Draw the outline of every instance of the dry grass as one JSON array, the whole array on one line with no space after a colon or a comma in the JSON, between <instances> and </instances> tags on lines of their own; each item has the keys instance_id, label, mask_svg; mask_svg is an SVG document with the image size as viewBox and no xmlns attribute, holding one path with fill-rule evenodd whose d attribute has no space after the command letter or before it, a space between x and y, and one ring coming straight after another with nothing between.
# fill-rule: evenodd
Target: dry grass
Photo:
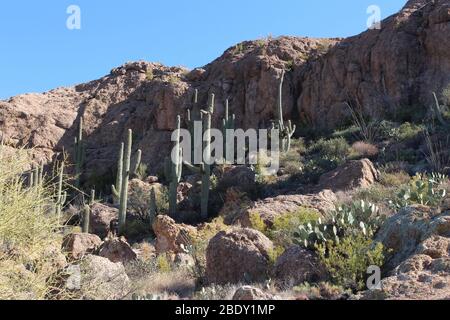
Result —
<instances>
[{"instance_id":1,"label":"dry grass","mask_svg":"<svg viewBox=\"0 0 450 320\"><path fill-rule=\"evenodd\" d=\"M51 186L43 184L31 187L25 184L23 173L32 166L26 151L13 149L0 145L0 299L46 299L51 289L48 280L54 273L63 258L60 251L61 235L57 233L59 226L52 210Z\"/></svg>"},{"instance_id":2,"label":"dry grass","mask_svg":"<svg viewBox=\"0 0 450 320\"><path fill-rule=\"evenodd\" d=\"M352 148L353 153L354 151L358 156L363 157L372 158L376 157L379 153L379 149L374 145L373 144L361 141L358 141L353 144L351 148Z\"/></svg>"}]
</instances>

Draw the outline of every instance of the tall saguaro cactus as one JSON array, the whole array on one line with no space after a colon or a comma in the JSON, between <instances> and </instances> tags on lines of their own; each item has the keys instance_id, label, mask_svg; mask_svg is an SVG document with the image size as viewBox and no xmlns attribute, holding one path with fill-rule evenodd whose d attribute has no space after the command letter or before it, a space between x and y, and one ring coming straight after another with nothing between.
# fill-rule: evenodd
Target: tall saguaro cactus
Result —
<instances>
[{"instance_id":1,"label":"tall saguaro cactus","mask_svg":"<svg viewBox=\"0 0 450 320\"><path fill-rule=\"evenodd\" d=\"M127 142L125 146L122 142L119 158L117 178L117 187L113 185L112 188L113 198L118 199L119 209L119 233L122 234L125 230L126 218L128 195L128 186L130 177L130 173L136 173L141 161L141 150L138 150L133 166L132 166L131 162L132 142L132 131L130 128L128 131Z\"/></svg>"},{"instance_id":2,"label":"tall saguaro cactus","mask_svg":"<svg viewBox=\"0 0 450 320\"><path fill-rule=\"evenodd\" d=\"M224 143L224 148L223 150L224 154L224 158L226 158L227 152L232 146L233 142L235 141L228 141L227 138L227 130L234 130L235 128L235 116L233 113L230 117L229 110L229 101L230 100L226 99L225 106L225 116L222 121L222 128Z\"/></svg>"},{"instance_id":3,"label":"tall saguaro cactus","mask_svg":"<svg viewBox=\"0 0 450 320\"><path fill-rule=\"evenodd\" d=\"M282 72L278 93L278 106L277 110L278 116L276 123L276 125L280 132L280 141L281 151L285 153L290 150L291 143L291 139L296 129L295 124L293 127L291 120L289 120L285 124L283 117L283 101L282 97L283 91L283 86L285 75L285 69Z\"/></svg>"},{"instance_id":4,"label":"tall saguaro cactus","mask_svg":"<svg viewBox=\"0 0 450 320\"><path fill-rule=\"evenodd\" d=\"M85 233L89 233L90 215L91 210L90 209L89 205L84 205L82 212L83 216L82 217L82 232Z\"/></svg>"},{"instance_id":5,"label":"tall saguaro cactus","mask_svg":"<svg viewBox=\"0 0 450 320\"><path fill-rule=\"evenodd\" d=\"M58 186L55 205L56 207L56 214L58 221L61 221L61 215L62 209L67 199L67 192L63 190L63 186L64 166L64 162L62 162L61 165L60 170L58 174Z\"/></svg>"},{"instance_id":6,"label":"tall saguaro cactus","mask_svg":"<svg viewBox=\"0 0 450 320\"><path fill-rule=\"evenodd\" d=\"M183 162L187 167L193 171L198 173L202 175L201 182L201 217L205 220L208 216L208 207L210 187L211 163L211 135L212 117L214 112L215 100L215 95L211 93L210 97L207 110L202 110L203 126L204 132L203 136L204 148L203 156L204 154L204 160L198 167L192 164L187 162Z\"/></svg>"},{"instance_id":7,"label":"tall saguaro cactus","mask_svg":"<svg viewBox=\"0 0 450 320\"><path fill-rule=\"evenodd\" d=\"M172 154L172 158L166 158L166 164L165 162L166 170L166 178L170 181L169 186L169 215L173 217L176 215L177 209L177 193L178 185L181 180L182 172L182 150L180 142L181 117L177 115L177 135Z\"/></svg>"},{"instance_id":8,"label":"tall saguaro cactus","mask_svg":"<svg viewBox=\"0 0 450 320\"><path fill-rule=\"evenodd\" d=\"M75 168L76 182L76 186L79 187L80 185L80 180L84 163L85 157L85 148L83 136L83 130L84 120L82 116L80 119L77 136L75 137L74 146L75 152L74 150L75 158Z\"/></svg>"}]
</instances>

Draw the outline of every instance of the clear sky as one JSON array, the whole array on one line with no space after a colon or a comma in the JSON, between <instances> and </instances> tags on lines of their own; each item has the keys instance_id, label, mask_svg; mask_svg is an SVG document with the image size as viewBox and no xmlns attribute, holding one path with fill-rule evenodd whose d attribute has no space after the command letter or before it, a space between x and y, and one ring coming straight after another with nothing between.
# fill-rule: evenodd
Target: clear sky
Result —
<instances>
[{"instance_id":1,"label":"clear sky","mask_svg":"<svg viewBox=\"0 0 450 320\"><path fill-rule=\"evenodd\" d=\"M346 37L365 31L368 17L367 8L374 4L379 6L383 18L395 13L405 4L407 0L348 0L344 1L330 0L313 1L301 0L151 0L38 0L20 0L8 1L4 0L0 6L0 99L27 92L42 92L56 87L76 84L99 78L108 73L111 69L128 61L139 60L155 61L170 65L181 65L191 68L202 66L219 56L229 47L241 41L260 38L270 35L274 36L285 35L319 37ZM66 12L69 5L78 5L81 10L81 30L69 30L65 24L70 15Z\"/></svg>"}]
</instances>

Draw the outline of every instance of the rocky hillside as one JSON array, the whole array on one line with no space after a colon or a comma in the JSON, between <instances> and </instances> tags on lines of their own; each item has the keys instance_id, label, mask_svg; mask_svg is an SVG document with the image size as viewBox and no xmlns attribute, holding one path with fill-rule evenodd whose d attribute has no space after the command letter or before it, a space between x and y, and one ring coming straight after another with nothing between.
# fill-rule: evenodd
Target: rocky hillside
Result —
<instances>
[{"instance_id":1,"label":"rocky hillside","mask_svg":"<svg viewBox=\"0 0 450 320\"><path fill-rule=\"evenodd\" d=\"M415 0L409 1L399 13L383 21L381 30L370 30L349 39L318 39L287 37L243 42L225 51L222 56L202 68L191 70L145 62L133 62L114 69L103 78L68 88L60 88L41 94L25 94L0 102L0 130L2 138L10 143L32 149L37 160L49 162L63 150L71 152L80 117L84 117L87 148L85 177L102 178L114 164L118 149L127 129L132 127L135 133L136 148L142 149L144 162L148 163L151 172L158 172L162 158L168 153L170 130L174 129L176 114L185 115L186 109L190 107L194 90L199 89L201 103L205 103L209 92L215 92L217 99L216 121L224 115L224 99L229 98L232 110L243 128L266 126L274 116L279 78L283 69L288 70L284 88L284 111L288 116L301 124L300 128L330 128L338 126L349 115L344 103L363 106L368 114L381 115L403 112L419 105L424 108L431 102L431 91L441 92L450 82L450 0L429 1Z\"/></svg>"}]
</instances>

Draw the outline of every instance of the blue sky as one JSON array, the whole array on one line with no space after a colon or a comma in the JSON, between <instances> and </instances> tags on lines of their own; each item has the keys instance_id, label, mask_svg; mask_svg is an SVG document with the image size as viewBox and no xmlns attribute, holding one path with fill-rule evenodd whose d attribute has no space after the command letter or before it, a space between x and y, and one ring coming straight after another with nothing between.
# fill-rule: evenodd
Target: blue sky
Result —
<instances>
[{"instance_id":1,"label":"blue sky","mask_svg":"<svg viewBox=\"0 0 450 320\"><path fill-rule=\"evenodd\" d=\"M319 37L347 37L364 31L369 16L366 12L369 5L375 4L379 6L383 18L395 13L405 4L406 0L348 0L344 1L328 0L317 1L295 0L229 0L225 1L207 0L130 0L126 1L110 0L38 0L2 1L0 8L0 99L27 92L42 92L56 87L71 85L95 79L107 74L111 69L128 61L138 60L157 61L169 65L182 65L190 68L202 66L219 56L229 47L241 41L255 39L270 35L274 36L285 35ZM68 5L79 5L81 12L81 30L69 30L66 26Z\"/></svg>"}]
</instances>

